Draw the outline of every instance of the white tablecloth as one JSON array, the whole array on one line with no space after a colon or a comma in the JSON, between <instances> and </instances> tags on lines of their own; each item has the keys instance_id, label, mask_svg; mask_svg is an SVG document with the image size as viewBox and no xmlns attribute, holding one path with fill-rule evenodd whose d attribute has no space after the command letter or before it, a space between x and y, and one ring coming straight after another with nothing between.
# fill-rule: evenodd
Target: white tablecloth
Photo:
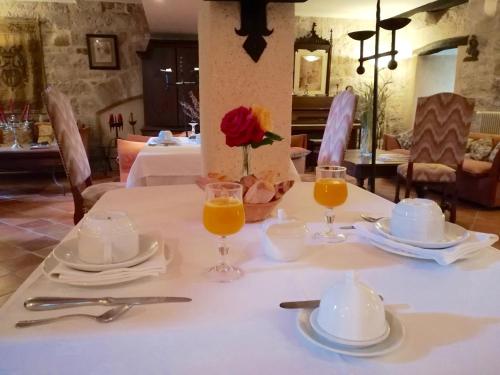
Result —
<instances>
[{"instance_id":1,"label":"white tablecloth","mask_svg":"<svg viewBox=\"0 0 500 375\"><path fill-rule=\"evenodd\" d=\"M251 224L230 238L230 257L247 272L242 279L230 284L211 283L202 276L203 271L217 260L216 239L202 228L201 217L203 194L197 187L184 185L115 190L105 195L93 209L118 209L127 211L141 230L160 230L176 257L164 276L112 287L82 288L50 283L38 268L0 310L0 373L8 374L344 374L497 374L500 370L500 253L490 247L473 258L443 268L434 262L406 258L383 252L350 235L347 242L315 249L306 257L296 263L277 263L265 258L260 245L260 224ZM352 269L357 271L361 280L375 289L406 327L406 339L398 350L387 356L365 359L336 355L315 347L305 341L296 329L297 311L279 309L280 301L318 298L326 287ZM14 323L20 319L31 319L78 311L101 313L105 307L93 307L47 312L31 312L23 309L22 302L27 296L96 296L173 295L194 298L190 303L137 306L117 321L107 325L84 319L63 321L55 324L15 330ZM347 223L358 220L360 212L388 215L394 204L350 184L348 202L338 209L337 221ZM285 196L281 205L291 214L307 220L319 221L324 211L313 201L311 183L300 183Z\"/></svg>"},{"instance_id":2,"label":"white tablecloth","mask_svg":"<svg viewBox=\"0 0 500 375\"><path fill-rule=\"evenodd\" d=\"M202 175L202 159L201 148L199 144L193 143L185 137L176 137L181 143L177 146L152 146L146 145L139 153L133 164L127 179L126 187L151 186L185 184L195 183L197 178ZM296 181L300 181L300 177L292 161L290 159L288 175L288 178Z\"/></svg>"},{"instance_id":3,"label":"white tablecloth","mask_svg":"<svg viewBox=\"0 0 500 375\"><path fill-rule=\"evenodd\" d=\"M127 187L179 184L185 184L194 183L197 177L202 174L201 148L199 144L193 143L186 137L176 137L181 145L172 145L166 146L160 145L154 146L146 145L139 153L133 164L127 179Z\"/></svg>"}]
</instances>

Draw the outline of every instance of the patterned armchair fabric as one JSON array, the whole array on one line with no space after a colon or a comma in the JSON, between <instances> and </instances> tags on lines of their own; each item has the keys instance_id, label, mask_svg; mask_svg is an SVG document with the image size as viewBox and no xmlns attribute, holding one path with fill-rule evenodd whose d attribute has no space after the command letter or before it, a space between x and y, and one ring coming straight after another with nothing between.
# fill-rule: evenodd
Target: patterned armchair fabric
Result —
<instances>
[{"instance_id":1,"label":"patterned armchair fabric","mask_svg":"<svg viewBox=\"0 0 500 375\"><path fill-rule=\"evenodd\" d=\"M343 91L334 98L329 114L323 138L320 149L318 160L318 165L340 165L342 164L352 128L354 115L356 109L357 97L349 91Z\"/></svg>"},{"instance_id":2,"label":"patterned armchair fabric","mask_svg":"<svg viewBox=\"0 0 500 375\"><path fill-rule=\"evenodd\" d=\"M444 204L446 191L451 187L451 195L450 222L456 222L456 208L457 190L456 186L457 172L461 170L468 136L474 108L474 101L453 93L440 93L428 97L418 98L415 121L413 132L413 141L410 151L409 163L400 165L397 170L399 176L396 191L395 202L399 201L399 179L406 178L406 189L405 196L409 197L411 187L413 183L437 183L447 185L443 191L443 197L442 208Z\"/></svg>"},{"instance_id":3,"label":"patterned armchair fabric","mask_svg":"<svg viewBox=\"0 0 500 375\"><path fill-rule=\"evenodd\" d=\"M45 91L44 99L49 117L53 127L57 142L59 146L64 165L69 179L72 186L78 187L82 186L91 175L91 170L79 132L78 128L69 99L63 93L52 87L48 87Z\"/></svg>"},{"instance_id":4,"label":"patterned armchair fabric","mask_svg":"<svg viewBox=\"0 0 500 375\"><path fill-rule=\"evenodd\" d=\"M410 152L410 160L413 164L412 180L420 182L456 182L456 168L463 163L466 145L474 108L474 101L452 93L441 93L426 97L418 98L413 135L413 142ZM403 164L398 167L398 172L402 177L407 177L408 164Z\"/></svg>"},{"instance_id":5,"label":"patterned armchair fabric","mask_svg":"<svg viewBox=\"0 0 500 375\"><path fill-rule=\"evenodd\" d=\"M474 101L452 93L441 93L427 97L419 98L417 104L416 115L413 134L413 143L410 154L410 161L417 163L437 163L446 165L450 167L455 168L463 162L468 135L473 114L474 105Z\"/></svg>"}]
</instances>

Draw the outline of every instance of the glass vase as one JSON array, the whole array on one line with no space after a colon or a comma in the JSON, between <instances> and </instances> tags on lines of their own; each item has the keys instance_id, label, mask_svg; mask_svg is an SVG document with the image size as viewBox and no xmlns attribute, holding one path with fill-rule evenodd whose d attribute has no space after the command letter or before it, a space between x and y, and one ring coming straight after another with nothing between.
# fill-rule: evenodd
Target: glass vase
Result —
<instances>
[{"instance_id":1,"label":"glass vase","mask_svg":"<svg viewBox=\"0 0 500 375\"><path fill-rule=\"evenodd\" d=\"M361 119L361 135L360 150L361 156L367 157L371 156L372 152L372 121L373 117L371 111L367 111L362 114Z\"/></svg>"},{"instance_id":2,"label":"glass vase","mask_svg":"<svg viewBox=\"0 0 500 375\"><path fill-rule=\"evenodd\" d=\"M242 153L243 157L242 168L242 176L249 176L251 171L250 164L250 150L251 146L249 145L244 145L246 146L242 146Z\"/></svg>"}]
</instances>

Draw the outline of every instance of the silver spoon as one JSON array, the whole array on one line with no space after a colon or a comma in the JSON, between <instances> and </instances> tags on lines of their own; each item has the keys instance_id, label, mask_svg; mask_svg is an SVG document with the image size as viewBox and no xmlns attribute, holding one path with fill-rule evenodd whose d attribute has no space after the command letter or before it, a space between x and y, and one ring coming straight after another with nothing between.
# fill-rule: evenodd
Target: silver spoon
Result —
<instances>
[{"instance_id":1,"label":"silver spoon","mask_svg":"<svg viewBox=\"0 0 500 375\"><path fill-rule=\"evenodd\" d=\"M364 218L364 220L372 223L377 221L383 218L384 217L376 217L378 218L370 216L369 216L365 214L362 214L360 215L363 220Z\"/></svg>"},{"instance_id":2,"label":"silver spoon","mask_svg":"<svg viewBox=\"0 0 500 375\"><path fill-rule=\"evenodd\" d=\"M107 323L111 322L115 320L120 316L129 310L134 305L120 305L107 311L100 315L82 314L73 314L63 315L55 317L42 319L18 321L15 326L18 328L29 327L29 326L45 324L60 320L61 319L76 317L85 317L89 318L94 319L98 322L103 323Z\"/></svg>"}]
</instances>

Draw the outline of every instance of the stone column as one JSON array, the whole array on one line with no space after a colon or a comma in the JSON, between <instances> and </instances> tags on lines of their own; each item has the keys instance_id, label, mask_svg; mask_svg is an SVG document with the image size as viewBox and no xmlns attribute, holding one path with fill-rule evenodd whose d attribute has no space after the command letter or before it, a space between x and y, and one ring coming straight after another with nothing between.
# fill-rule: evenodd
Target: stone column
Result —
<instances>
[{"instance_id":1,"label":"stone column","mask_svg":"<svg viewBox=\"0 0 500 375\"><path fill-rule=\"evenodd\" d=\"M221 173L231 179L240 180L242 169L242 147L228 147L225 143L225 136L220 130L221 119L229 111L240 106L260 105L267 108L271 113L273 124L273 131L285 138L283 141L251 150L251 172L255 174L267 170L273 170L279 173L279 179L286 179L289 166L289 147L291 127L291 116L294 40L294 5L271 3L267 6L267 20L269 29L275 29L271 36L266 37L267 47L256 64L242 47L246 37L239 37L234 30L240 27L240 6L238 2L212 2L202 1L198 17L199 52L200 66L200 123L205 176L209 172Z\"/></svg>"}]
</instances>

